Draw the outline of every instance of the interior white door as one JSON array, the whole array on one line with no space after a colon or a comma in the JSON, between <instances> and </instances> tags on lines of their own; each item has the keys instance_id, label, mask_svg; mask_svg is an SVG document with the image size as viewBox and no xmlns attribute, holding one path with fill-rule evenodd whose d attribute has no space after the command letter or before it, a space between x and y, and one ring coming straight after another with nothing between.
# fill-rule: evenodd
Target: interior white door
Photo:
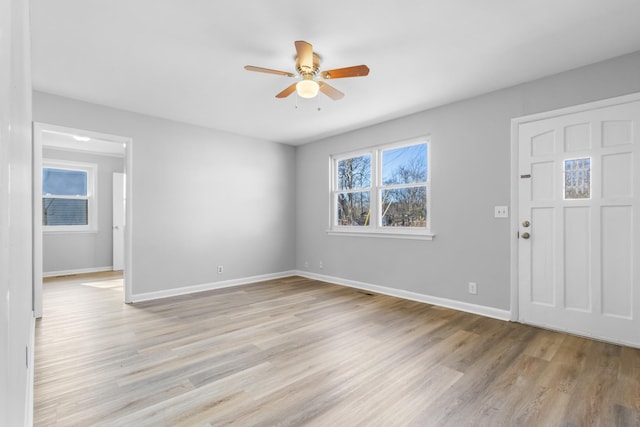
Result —
<instances>
[{"instance_id":1,"label":"interior white door","mask_svg":"<svg viewBox=\"0 0 640 427\"><path fill-rule=\"evenodd\" d=\"M640 138L640 100L526 123L519 124L519 227L518 258L519 289L519 317L522 322L634 346L640 346L640 281L637 276L640 264L640 210L636 191L640 191L640 153L636 153Z\"/></svg>"},{"instance_id":2,"label":"interior white door","mask_svg":"<svg viewBox=\"0 0 640 427\"><path fill-rule=\"evenodd\" d=\"M113 258L113 270L124 270L124 240L125 218L125 206L126 202L125 183L125 174L121 173L113 173Z\"/></svg>"}]
</instances>

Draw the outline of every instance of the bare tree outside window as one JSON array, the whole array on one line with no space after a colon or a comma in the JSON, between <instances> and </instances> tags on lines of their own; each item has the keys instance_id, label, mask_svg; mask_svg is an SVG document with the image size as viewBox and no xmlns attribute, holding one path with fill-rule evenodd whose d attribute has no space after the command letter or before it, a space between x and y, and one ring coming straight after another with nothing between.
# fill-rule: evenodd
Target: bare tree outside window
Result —
<instances>
[{"instance_id":1,"label":"bare tree outside window","mask_svg":"<svg viewBox=\"0 0 640 427\"><path fill-rule=\"evenodd\" d=\"M408 235L432 237L428 222L430 184L428 138L402 144L398 143L345 155L333 157L332 182L331 190L332 198L332 230L341 233L371 233Z\"/></svg>"},{"instance_id":2,"label":"bare tree outside window","mask_svg":"<svg viewBox=\"0 0 640 427\"><path fill-rule=\"evenodd\" d=\"M412 146L404 147L391 150L383 151L382 169L383 183L381 206L381 225L385 227L427 227L427 211L426 207L427 195L427 150L426 143Z\"/></svg>"},{"instance_id":3,"label":"bare tree outside window","mask_svg":"<svg viewBox=\"0 0 640 427\"><path fill-rule=\"evenodd\" d=\"M42 190L43 194L42 203L43 212L42 217L44 226L88 225L88 172L83 170L78 170L44 167L42 169Z\"/></svg>"},{"instance_id":4,"label":"bare tree outside window","mask_svg":"<svg viewBox=\"0 0 640 427\"><path fill-rule=\"evenodd\" d=\"M369 226L370 212L371 163L371 157L369 154L338 161L337 187L340 191L337 196L338 216L338 225L362 226Z\"/></svg>"}]
</instances>

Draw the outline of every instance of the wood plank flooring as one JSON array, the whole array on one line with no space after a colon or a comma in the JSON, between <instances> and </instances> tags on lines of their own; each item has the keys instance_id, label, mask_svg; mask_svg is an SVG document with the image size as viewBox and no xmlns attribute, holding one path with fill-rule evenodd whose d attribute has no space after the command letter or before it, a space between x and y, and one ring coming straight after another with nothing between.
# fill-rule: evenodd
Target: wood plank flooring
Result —
<instances>
[{"instance_id":1,"label":"wood plank flooring","mask_svg":"<svg viewBox=\"0 0 640 427\"><path fill-rule=\"evenodd\" d=\"M334 426L640 426L640 351L512 323L296 277L132 305L122 304L122 279L107 273L46 280L44 288L44 318L37 322L35 373L35 426L255 426L291 425Z\"/></svg>"}]
</instances>

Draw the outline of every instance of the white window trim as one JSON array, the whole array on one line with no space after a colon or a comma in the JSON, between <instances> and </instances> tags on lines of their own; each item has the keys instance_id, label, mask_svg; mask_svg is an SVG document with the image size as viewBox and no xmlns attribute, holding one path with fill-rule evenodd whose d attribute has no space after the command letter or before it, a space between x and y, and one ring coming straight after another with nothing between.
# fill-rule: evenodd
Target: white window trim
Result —
<instances>
[{"instance_id":1,"label":"white window trim","mask_svg":"<svg viewBox=\"0 0 640 427\"><path fill-rule=\"evenodd\" d=\"M329 227L326 234L333 236L348 236L382 238L408 239L419 240L432 240L435 236L431 227L431 141L429 136L422 137L368 148L330 156ZM427 193L427 222L428 228L396 227L383 227L381 223L379 202L381 193L384 189L409 187L414 185L400 185L382 186L380 173L382 166L381 151L405 147L425 143L427 144L427 179L425 184ZM369 154L371 158L371 174L372 187L357 189L357 191L370 191L370 225L366 227L354 226L337 226L337 194L344 191L338 191L336 178L338 161L346 159Z\"/></svg>"},{"instance_id":2,"label":"white window trim","mask_svg":"<svg viewBox=\"0 0 640 427\"><path fill-rule=\"evenodd\" d=\"M51 168L83 171L87 172L87 193L88 225L82 225L50 226L42 225L43 232L48 234L61 233L96 233L98 230L98 216L97 211L98 207L97 198L97 172L98 168L97 164L53 159L42 159L42 168ZM41 199L46 197L43 193ZM39 208L42 209L42 203Z\"/></svg>"}]
</instances>

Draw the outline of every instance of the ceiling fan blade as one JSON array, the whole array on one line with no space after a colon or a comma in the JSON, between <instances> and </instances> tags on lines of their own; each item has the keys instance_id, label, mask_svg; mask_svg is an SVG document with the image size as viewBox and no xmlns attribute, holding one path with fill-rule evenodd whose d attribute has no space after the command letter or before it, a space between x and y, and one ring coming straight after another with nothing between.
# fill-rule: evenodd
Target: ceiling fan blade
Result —
<instances>
[{"instance_id":1,"label":"ceiling fan blade","mask_svg":"<svg viewBox=\"0 0 640 427\"><path fill-rule=\"evenodd\" d=\"M296 75L292 73L288 72L270 69L248 65L244 67L247 71L252 71L266 73L280 75L290 77L296 77Z\"/></svg>"},{"instance_id":2,"label":"ceiling fan blade","mask_svg":"<svg viewBox=\"0 0 640 427\"><path fill-rule=\"evenodd\" d=\"M370 70L366 65L357 65L359 66L354 66L336 69L323 71L320 74L322 78L327 79L331 79L352 77L367 76Z\"/></svg>"},{"instance_id":3,"label":"ceiling fan blade","mask_svg":"<svg viewBox=\"0 0 640 427\"><path fill-rule=\"evenodd\" d=\"M328 84L324 82L320 81L319 83L318 81L320 91L331 98L331 99L336 100L342 99L344 97L344 93L336 89Z\"/></svg>"},{"instance_id":4,"label":"ceiling fan blade","mask_svg":"<svg viewBox=\"0 0 640 427\"><path fill-rule=\"evenodd\" d=\"M295 45L297 53L297 57L299 65L303 68L313 69L313 48L311 44L307 42L303 41L295 41Z\"/></svg>"},{"instance_id":5,"label":"ceiling fan blade","mask_svg":"<svg viewBox=\"0 0 640 427\"><path fill-rule=\"evenodd\" d=\"M292 84L282 91L276 95L276 98L283 98L287 97L295 91L296 89L297 82Z\"/></svg>"}]
</instances>

